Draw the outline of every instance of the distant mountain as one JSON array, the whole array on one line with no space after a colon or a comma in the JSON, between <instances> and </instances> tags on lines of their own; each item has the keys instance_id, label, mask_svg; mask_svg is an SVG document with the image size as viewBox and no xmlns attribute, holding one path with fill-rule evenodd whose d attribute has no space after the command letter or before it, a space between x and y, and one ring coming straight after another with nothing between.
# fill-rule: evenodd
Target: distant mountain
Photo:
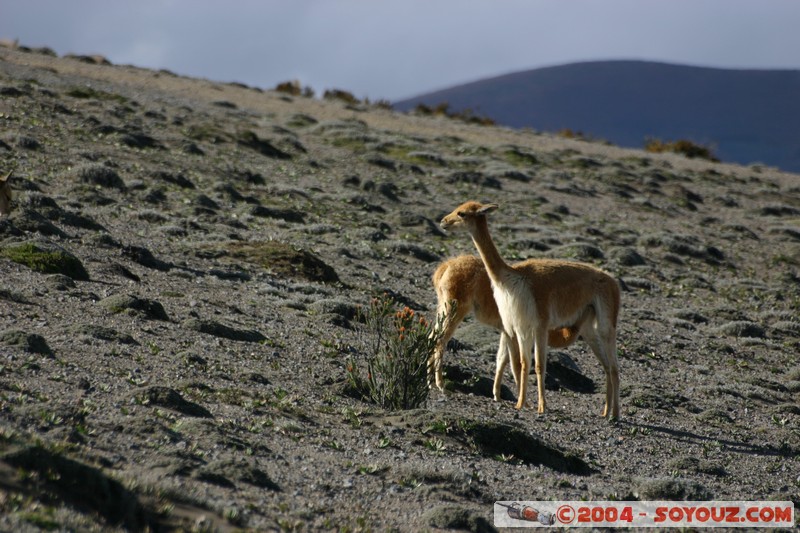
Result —
<instances>
[{"instance_id":1,"label":"distant mountain","mask_svg":"<svg viewBox=\"0 0 800 533\"><path fill-rule=\"evenodd\" d=\"M604 61L572 64L514 73L425 94L395 103L394 108L403 111L411 110L421 103L435 105L446 102L456 111L469 109L481 116L488 116L500 124L518 128L525 127L546 131L568 129L623 146L642 148L647 137L669 140L686 139L709 146L721 160L745 164L762 163L800 173L800 70L734 70L685 66L639 61Z\"/></svg>"}]
</instances>

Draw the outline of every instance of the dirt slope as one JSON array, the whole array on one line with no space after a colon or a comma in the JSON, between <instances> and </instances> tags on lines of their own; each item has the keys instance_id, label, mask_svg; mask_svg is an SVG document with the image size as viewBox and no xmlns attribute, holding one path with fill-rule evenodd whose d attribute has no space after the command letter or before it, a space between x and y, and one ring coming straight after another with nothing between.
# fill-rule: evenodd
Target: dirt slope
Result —
<instances>
[{"instance_id":1,"label":"dirt slope","mask_svg":"<svg viewBox=\"0 0 800 533\"><path fill-rule=\"evenodd\" d=\"M444 528L491 531L493 501L507 499L799 499L800 347L800 181L797 175L662 156L536 134L392 113L375 107L320 101L127 67L0 49L0 172L14 168L15 209L0 227L0 529L151 530L418 530ZM590 261L619 277L624 288L619 337L623 420L613 424L601 419L604 383L600 367L584 344L552 353L548 413L515 412L510 388L503 403L490 400L497 333L471 320L462 326L445 359L450 391L432 394L425 409L390 413L345 394L345 358L341 350L354 336L349 319L355 307L386 291L430 317L436 300L429 280L438 260L474 250L465 234L444 235L435 222L467 198L499 203L489 228L507 260L546 256Z\"/></svg>"}]
</instances>

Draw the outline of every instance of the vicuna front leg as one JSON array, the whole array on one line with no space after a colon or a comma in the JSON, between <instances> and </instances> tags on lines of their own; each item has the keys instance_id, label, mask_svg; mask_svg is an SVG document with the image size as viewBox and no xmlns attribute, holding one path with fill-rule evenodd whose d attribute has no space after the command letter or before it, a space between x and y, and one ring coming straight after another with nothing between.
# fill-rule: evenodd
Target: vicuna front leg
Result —
<instances>
[{"instance_id":1,"label":"vicuna front leg","mask_svg":"<svg viewBox=\"0 0 800 533\"><path fill-rule=\"evenodd\" d=\"M534 354L534 363L537 380L538 396L537 413L544 413L546 408L546 404L544 392L547 360L547 330L538 331L535 336L520 336L518 344L520 352L520 359L521 363L519 383L519 394L518 401L516 405L516 409L522 409L526 404L527 393L531 362L531 351L533 348Z\"/></svg>"},{"instance_id":2,"label":"vicuna front leg","mask_svg":"<svg viewBox=\"0 0 800 533\"><path fill-rule=\"evenodd\" d=\"M515 339L511 339L503 332L501 332L498 350L496 360L496 372L493 387L493 393L494 401L500 401L501 397L501 384L504 371L508 363L511 362L511 369L515 384L519 388L521 368L520 358L517 351L518 347Z\"/></svg>"},{"instance_id":3,"label":"vicuna front leg","mask_svg":"<svg viewBox=\"0 0 800 533\"><path fill-rule=\"evenodd\" d=\"M518 356L520 363L518 386L518 400L516 405L516 409L521 409L526 405L527 393L529 381L531 362L531 352L535 344L534 336L528 335L517 335ZM541 402L539 407L541 410Z\"/></svg>"}]
</instances>

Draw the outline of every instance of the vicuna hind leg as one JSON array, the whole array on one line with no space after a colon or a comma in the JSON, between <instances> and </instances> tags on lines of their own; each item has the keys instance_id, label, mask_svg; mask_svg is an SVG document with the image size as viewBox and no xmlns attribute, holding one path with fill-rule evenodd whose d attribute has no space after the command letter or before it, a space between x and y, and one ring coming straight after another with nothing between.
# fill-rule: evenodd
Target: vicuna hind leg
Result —
<instances>
[{"instance_id":1,"label":"vicuna hind leg","mask_svg":"<svg viewBox=\"0 0 800 533\"><path fill-rule=\"evenodd\" d=\"M589 345L603 367L606 379L606 397L602 417L608 417L619 418L619 375L618 362L616 354L616 332L613 326L601 323L593 312L591 316L584 322L581 328L581 336Z\"/></svg>"},{"instance_id":2,"label":"vicuna hind leg","mask_svg":"<svg viewBox=\"0 0 800 533\"><path fill-rule=\"evenodd\" d=\"M436 387L440 390L444 390L442 365L443 355L445 348L469 310L466 306L460 306L456 305L454 310L449 304L440 302L437 308L437 321L431 334L435 336L441 327L441 334L432 354L429 358L427 367L428 379L428 384L431 388L434 376Z\"/></svg>"}]
</instances>

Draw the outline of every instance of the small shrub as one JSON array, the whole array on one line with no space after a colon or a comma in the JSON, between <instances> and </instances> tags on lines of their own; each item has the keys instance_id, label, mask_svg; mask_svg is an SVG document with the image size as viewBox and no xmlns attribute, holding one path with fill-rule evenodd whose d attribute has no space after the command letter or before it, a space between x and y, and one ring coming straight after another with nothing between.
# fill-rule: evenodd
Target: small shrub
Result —
<instances>
[{"instance_id":1,"label":"small shrub","mask_svg":"<svg viewBox=\"0 0 800 533\"><path fill-rule=\"evenodd\" d=\"M493 119L476 114L473 110L468 108L458 111L452 111L448 102L442 102L433 107L421 103L416 106L414 110L416 114L427 116L441 116L468 123L489 126L497 124Z\"/></svg>"},{"instance_id":2,"label":"small shrub","mask_svg":"<svg viewBox=\"0 0 800 533\"><path fill-rule=\"evenodd\" d=\"M475 124L485 126L492 126L496 124L494 120L488 117L476 114L472 109L467 108L458 112L455 112L448 115L451 118L471 124Z\"/></svg>"},{"instance_id":3,"label":"small shrub","mask_svg":"<svg viewBox=\"0 0 800 533\"><path fill-rule=\"evenodd\" d=\"M585 137L582 131L576 131L569 128L563 128L557 132L557 135L565 138L570 139L585 140Z\"/></svg>"},{"instance_id":4,"label":"small shrub","mask_svg":"<svg viewBox=\"0 0 800 533\"><path fill-rule=\"evenodd\" d=\"M357 98L350 92L338 89L332 89L324 91L323 98L326 100L339 100L347 104L356 105L360 103L359 99Z\"/></svg>"},{"instance_id":5,"label":"small shrub","mask_svg":"<svg viewBox=\"0 0 800 533\"><path fill-rule=\"evenodd\" d=\"M275 91L294 96L302 96L308 98L313 98L315 94L313 88L308 86L301 87L300 81L294 80L280 83L275 87Z\"/></svg>"},{"instance_id":6,"label":"small shrub","mask_svg":"<svg viewBox=\"0 0 800 533\"><path fill-rule=\"evenodd\" d=\"M366 311L359 310L356 346L349 347L352 351L347 363L347 375L350 385L362 396L387 409L412 409L424 404L428 397L427 362L440 336L441 328L436 328L425 318L418 315L408 307L400 308L391 297L374 298Z\"/></svg>"},{"instance_id":7,"label":"small shrub","mask_svg":"<svg viewBox=\"0 0 800 533\"><path fill-rule=\"evenodd\" d=\"M671 152L681 154L689 158L700 158L715 162L720 162L714 155L709 147L703 146L686 139L681 139L676 141L666 142L654 138L646 139L644 150L648 152L657 153Z\"/></svg>"},{"instance_id":8,"label":"small shrub","mask_svg":"<svg viewBox=\"0 0 800 533\"><path fill-rule=\"evenodd\" d=\"M294 80L280 83L275 87L275 91L279 92L293 96L301 96L302 92L302 89L299 81Z\"/></svg>"},{"instance_id":9,"label":"small shrub","mask_svg":"<svg viewBox=\"0 0 800 533\"><path fill-rule=\"evenodd\" d=\"M393 104L389 101L385 99L380 99L371 104L375 107L381 109L389 110L390 111L394 109Z\"/></svg>"}]
</instances>

